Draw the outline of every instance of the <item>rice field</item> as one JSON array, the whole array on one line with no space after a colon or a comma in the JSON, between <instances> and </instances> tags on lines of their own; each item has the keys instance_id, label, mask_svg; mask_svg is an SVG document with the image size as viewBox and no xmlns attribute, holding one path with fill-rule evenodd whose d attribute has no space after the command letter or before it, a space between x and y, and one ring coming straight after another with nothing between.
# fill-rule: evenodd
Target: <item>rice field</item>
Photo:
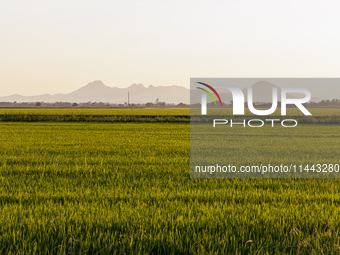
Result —
<instances>
[{"instance_id":1,"label":"rice field","mask_svg":"<svg viewBox=\"0 0 340 255\"><path fill-rule=\"evenodd\" d=\"M339 180L335 179L190 179L189 158L189 123L104 123L0 122L0 218L0 254L340 254L339 220L340 210ZM310 125L314 132L321 132L324 125Z\"/></svg>"}]
</instances>

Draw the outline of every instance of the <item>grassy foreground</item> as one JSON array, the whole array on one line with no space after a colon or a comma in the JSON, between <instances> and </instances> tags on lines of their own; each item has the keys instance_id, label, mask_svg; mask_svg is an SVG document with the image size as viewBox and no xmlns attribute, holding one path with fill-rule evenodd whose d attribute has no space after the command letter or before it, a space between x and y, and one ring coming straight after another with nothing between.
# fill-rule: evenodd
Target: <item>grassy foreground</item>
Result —
<instances>
[{"instance_id":1,"label":"grassy foreground","mask_svg":"<svg viewBox=\"0 0 340 255\"><path fill-rule=\"evenodd\" d=\"M339 180L328 179L189 179L189 124L174 123L14 123L0 123L0 216L0 254L313 254L339 254L340 249L339 218L340 209Z\"/></svg>"}]
</instances>

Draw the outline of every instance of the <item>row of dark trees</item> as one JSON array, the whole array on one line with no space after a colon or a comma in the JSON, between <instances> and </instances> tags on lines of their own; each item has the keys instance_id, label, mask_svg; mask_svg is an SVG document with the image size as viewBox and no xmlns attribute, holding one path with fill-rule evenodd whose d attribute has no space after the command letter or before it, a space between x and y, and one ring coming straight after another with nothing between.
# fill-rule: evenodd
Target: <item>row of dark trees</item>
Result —
<instances>
[{"instance_id":1,"label":"row of dark trees","mask_svg":"<svg viewBox=\"0 0 340 255\"><path fill-rule=\"evenodd\" d=\"M66 102L57 102L53 103L39 102L0 102L0 107L15 108L34 108L38 107L47 108L83 108L103 108L126 107L133 107L137 108L148 107L176 107L181 108L190 107L190 105L185 104L181 103L177 104L167 104L164 102L160 102L156 104L155 103L137 104L115 104L99 102L76 103Z\"/></svg>"}]
</instances>

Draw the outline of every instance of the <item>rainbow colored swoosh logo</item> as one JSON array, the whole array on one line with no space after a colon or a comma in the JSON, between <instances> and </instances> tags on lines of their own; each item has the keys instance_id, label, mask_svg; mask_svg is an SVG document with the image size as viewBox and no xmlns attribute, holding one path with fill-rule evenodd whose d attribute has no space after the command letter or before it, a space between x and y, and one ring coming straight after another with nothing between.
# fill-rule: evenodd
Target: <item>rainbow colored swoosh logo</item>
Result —
<instances>
[{"instance_id":1,"label":"rainbow colored swoosh logo","mask_svg":"<svg viewBox=\"0 0 340 255\"><path fill-rule=\"evenodd\" d=\"M221 105L222 107L222 102L220 97L216 90L211 86L207 84L201 82L197 82L197 83L207 87L208 88L215 93L215 94L218 98ZM210 95L213 100L215 104L216 105L217 105L216 101L214 97L211 92L203 88L200 87L196 87L199 89L204 91L208 94Z\"/></svg>"}]
</instances>

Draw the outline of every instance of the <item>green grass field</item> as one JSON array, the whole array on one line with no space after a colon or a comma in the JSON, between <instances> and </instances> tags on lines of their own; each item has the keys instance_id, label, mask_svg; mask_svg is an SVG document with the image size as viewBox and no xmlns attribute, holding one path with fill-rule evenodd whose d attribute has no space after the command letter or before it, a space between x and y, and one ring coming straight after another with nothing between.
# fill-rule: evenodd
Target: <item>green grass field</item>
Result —
<instances>
[{"instance_id":1,"label":"green grass field","mask_svg":"<svg viewBox=\"0 0 340 255\"><path fill-rule=\"evenodd\" d=\"M42 123L0 122L1 147L0 152L0 254L340 254L339 217L340 209L339 180L335 179L190 179L189 162L189 124L183 123ZM309 125L315 133L322 132L323 125ZM312 139L310 144L306 144L306 148L314 149ZM249 139L242 135L239 139Z\"/></svg>"},{"instance_id":2,"label":"green grass field","mask_svg":"<svg viewBox=\"0 0 340 255\"><path fill-rule=\"evenodd\" d=\"M274 173L243 173L237 172L233 173L223 172L211 174L210 172L205 173L195 172L194 167L191 168L191 177L196 178L214 178L218 177L231 178L252 178L256 177L265 178L340 178L340 161L339 157L340 143L340 129L338 124L299 124L293 128L282 127L277 121L273 128L270 123L266 123L262 128L252 128L248 126L238 125L230 127L230 124L222 125L217 125L214 129L210 123L202 124L192 124L191 129L191 162L193 166L228 166L228 165L235 166L238 170L242 167L247 166L256 166L265 165L278 166L282 165L287 167L296 166L296 172L293 167L291 172L282 173L278 172ZM330 172L321 169L327 169L330 164L332 168ZM300 172L299 166L303 166Z\"/></svg>"}]
</instances>

